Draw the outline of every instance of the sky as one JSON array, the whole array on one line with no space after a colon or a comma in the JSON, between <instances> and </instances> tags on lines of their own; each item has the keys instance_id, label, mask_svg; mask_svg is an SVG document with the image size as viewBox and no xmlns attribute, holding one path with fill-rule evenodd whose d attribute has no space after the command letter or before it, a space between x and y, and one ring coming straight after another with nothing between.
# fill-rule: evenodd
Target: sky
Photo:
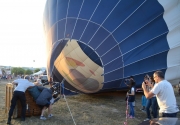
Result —
<instances>
[{"instance_id":1,"label":"sky","mask_svg":"<svg viewBox=\"0 0 180 125\"><path fill-rule=\"evenodd\" d=\"M46 67L46 55L45 38L43 28L43 14L46 1L47 0L0 0L0 66L5 65L5 66L24 67Z\"/></svg>"}]
</instances>

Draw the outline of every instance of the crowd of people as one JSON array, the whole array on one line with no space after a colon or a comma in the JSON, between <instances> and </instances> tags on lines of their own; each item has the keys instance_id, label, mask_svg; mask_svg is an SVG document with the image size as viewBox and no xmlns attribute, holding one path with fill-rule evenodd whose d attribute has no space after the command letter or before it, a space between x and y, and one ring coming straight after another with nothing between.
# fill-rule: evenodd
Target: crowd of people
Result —
<instances>
[{"instance_id":1,"label":"crowd of people","mask_svg":"<svg viewBox=\"0 0 180 125\"><path fill-rule=\"evenodd\" d=\"M164 75L162 71L157 71L155 72L154 72L153 76L145 75L144 79L142 83L142 89L143 93L142 98L142 110L146 112L146 119L143 121L151 120L152 118L165 117L176 117L179 110L176 101L173 88L171 84L171 83L164 79ZM22 108L21 119L21 121L25 121L26 106L26 102L25 91L28 90L32 96L38 106L39 105L42 109L42 110L40 118L42 120L46 120L46 117L44 116L44 112L47 108L48 110L48 116L49 118L53 116L51 112L52 108L52 104L53 104L58 95L57 93L54 93L54 89L52 86L52 79L51 77L50 84L50 88L43 87L40 79L38 79L33 83L29 81L30 77L25 75L24 79L17 79L12 82L12 84L16 85L11 102L11 104L8 116L7 124L11 124L11 117L15 108L17 100L20 100ZM132 75L130 78L125 80L125 84L127 85L129 89L126 95L126 99L127 103L129 106L129 112L128 117L132 119L135 118L135 113L134 109L135 105L135 101L136 83ZM129 81L128 85L127 81ZM158 113L158 109L160 109L159 111Z\"/></svg>"},{"instance_id":2,"label":"crowd of people","mask_svg":"<svg viewBox=\"0 0 180 125\"><path fill-rule=\"evenodd\" d=\"M142 87L141 89L143 93L142 98L142 111L146 112L146 119L143 121L151 120L152 118L165 117L177 117L177 114L179 111L175 96L173 87L172 87L171 83L164 79L164 75L162 71L157 71L155 72L154 72L153 76L145 75L144 80L142 83ZM129 79L129 84L125 83L129 88L129 91L127 92L127 96L126 98L128 99L129 111L128 117L131 118L135 118L135 114L134 109L132 103L133 102L135 101L135 81L131 75L131 79ZM159 113L158 111L159 109Z\"/></svg>"},{"instance_id":3,"label":"crowd of people","mask_svg":"<svg viewBox=\"0 0 180 125\"><path fill-rule=\"evenodd\" d=\"M14 78L14 75L13 74L9 74L3 75L0 74L0 81L1 79L4 80L10 80Z\"/></svg>"}]
</instances>

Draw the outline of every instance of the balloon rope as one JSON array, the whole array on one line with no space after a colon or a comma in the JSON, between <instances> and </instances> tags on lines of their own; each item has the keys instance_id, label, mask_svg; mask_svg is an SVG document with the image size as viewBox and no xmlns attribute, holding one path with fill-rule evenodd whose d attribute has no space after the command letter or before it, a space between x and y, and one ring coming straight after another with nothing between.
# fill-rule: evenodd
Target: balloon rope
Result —
<instances>
[{"instance_id":1,"label":"balloon rope","mask_svg":"<svg viewBox=\"0 0 180 125\"><path fill-rule=\"evenodd\" d=\"M128 125L127 118L128 120L128 100L129 96L127 96L126 105L126 122L125 120L124 125Z\"/></svg>"},{"instance_id":2,"label":"balloon rope","mask_svg":"<svg viewBox=\"0 0 180 125\"><path fill-rule=\"evenodd\" d=\"M76 125L75 121L72 114L69 106L66 98L64 92L64 78L63 81L61 84L63 88L63 96L65 100L69 111L73 120L74 124L75 125Z\"/></svg>"}]
</instances>

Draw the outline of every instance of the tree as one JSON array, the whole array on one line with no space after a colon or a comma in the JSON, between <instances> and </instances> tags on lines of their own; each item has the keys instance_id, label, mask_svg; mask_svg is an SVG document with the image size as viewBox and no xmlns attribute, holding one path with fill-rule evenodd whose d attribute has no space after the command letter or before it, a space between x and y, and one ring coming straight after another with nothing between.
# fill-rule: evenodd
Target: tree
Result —
<instances>
[{"instance_id":1,"label":"tree","mask_svg":"<svg viewBox=\"0 0 180 125\"><path fill-rule=\"evenodd\" d=\"M15 68L12 68L11 72L15 74L15 76L18 75L24 75L25 74L25 70L23 68L17 67L13 67Z\"/></svg>"},{"instance_id":2,"label":"tree","mask_svg":"<svg viewBox=\"0 0 180 125\"><path fill-rule=\"evenodd\" d=\"M28 69L26 71L25 69L25 74L28 75L32 74L33 73L32 70Z\"/></svg>"},{"instance_id":3,"label":"tree","mask_svg":"<svg viewBox=\"0 0 180 125\"><path fill-rule=\"evenodd\" d=\"M38 68L37 67L34 71L35 74L37 72L41 70Z\"/></svg>"}]
</instances>

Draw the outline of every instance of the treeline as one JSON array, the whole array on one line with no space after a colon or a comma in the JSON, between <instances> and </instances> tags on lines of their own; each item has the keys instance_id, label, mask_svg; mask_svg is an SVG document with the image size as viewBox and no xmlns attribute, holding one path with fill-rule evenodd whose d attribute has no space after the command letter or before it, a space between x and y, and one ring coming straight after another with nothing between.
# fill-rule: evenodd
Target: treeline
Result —
<instances>
[{"instance_id":1,"label":"treeline","mask_svg":"<svg viewBox=\"0 0 180 125\"><path fill-rule=\"evenodd\" d=\"M15 76L20 75L28 75L33 74L33 71L29 69L24 69L19 67L15 67L11 69L11 74L15 73L14 74ZM39 67L38 69L37 67L34 71L34 73L40 71Z\"/></svg>"}]
</instances>

